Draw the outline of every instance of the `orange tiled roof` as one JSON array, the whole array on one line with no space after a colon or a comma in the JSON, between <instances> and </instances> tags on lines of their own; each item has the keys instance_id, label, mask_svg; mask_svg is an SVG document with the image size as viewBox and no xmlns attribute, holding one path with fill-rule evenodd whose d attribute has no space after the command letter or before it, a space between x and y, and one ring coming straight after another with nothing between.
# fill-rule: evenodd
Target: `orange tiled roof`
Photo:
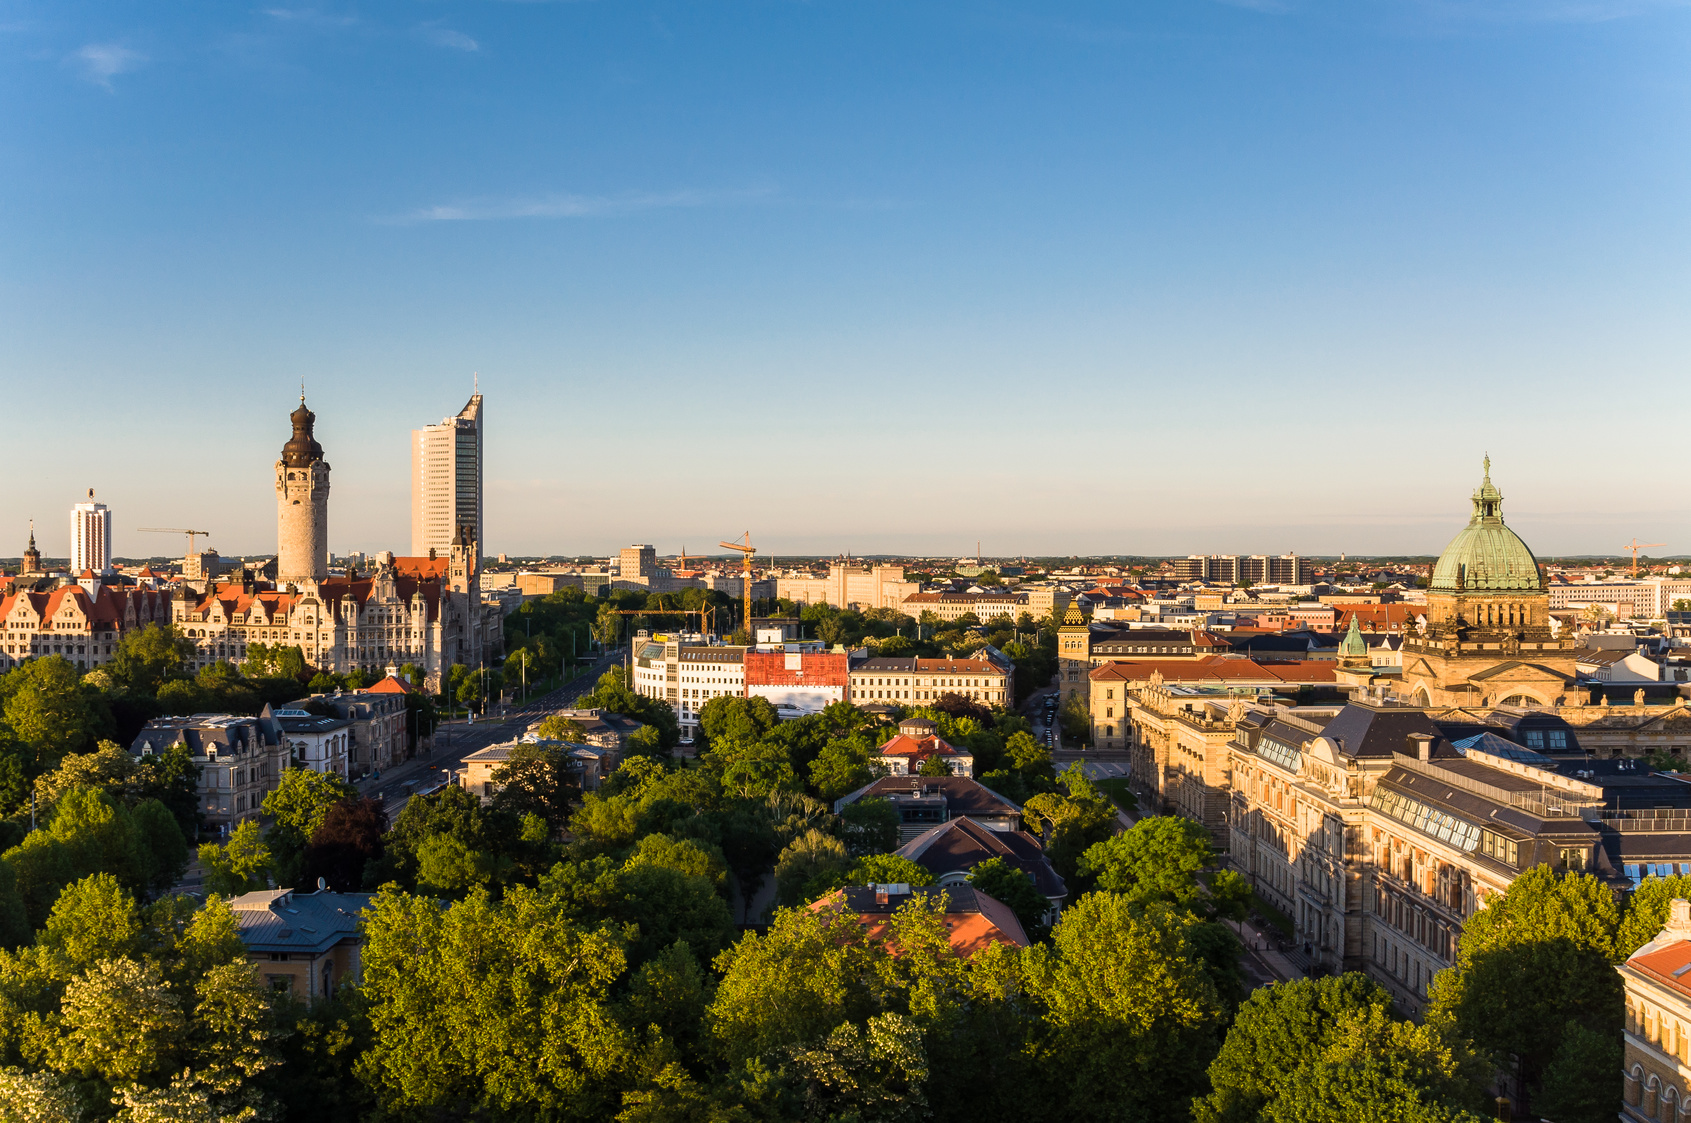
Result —
<instances>
[{"instance_id":1,"label":"orange tiled roof","mask_svg":"<svg viewBox=\"0 0 1691 1123\"><path fill-rule=\"evenodd\" d=\"M1635 970L1661 985L1691 999L1691 972L1686 969L1691 965L1691 941L1681 940L1659 950L1634 956L1626 961L1626 966Z\"/></svg>"},{"instance_id":2,"label":"orange tiled roof","mask_svg":"<svg viewBox=\"0 0 1691 1123\"><path fill-rule=\"evenodd\" d=\"M900 732L879 747L876 755L902 757L951 756L960 755L957 749L937 736L917 738Z\"/></svg>"}]
</instances>

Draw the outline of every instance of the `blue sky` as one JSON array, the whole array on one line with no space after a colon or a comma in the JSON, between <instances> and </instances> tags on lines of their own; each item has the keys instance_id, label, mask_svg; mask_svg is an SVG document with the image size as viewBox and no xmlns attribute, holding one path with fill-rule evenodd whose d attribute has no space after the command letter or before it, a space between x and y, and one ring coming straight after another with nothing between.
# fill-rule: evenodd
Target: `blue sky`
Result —
<instances>
[{"instance_id":1,"label":"blue sky","mask_svg":"<svg viewBox=\"0 0 1691 1123\"><path fill-rule=\"evenodd\" d=\"M1162 3L426 2L305 6L0 0L0 374L7 414L0 554L16 553L31 516L49 554L67 550L67 507L91 485L115 507L120 554L178 549L137 526L205 527L225 554L274 550L272 470L302 376L333 468L332 548L408 548L408 432L460 407L478 370L487 400L490 552L597 553L633 540L694 549L747 530L769 551L986 553L1436 552L1456 530L1488 450L1513 523L1539 552L1610 552L1634 535L1691 554L1691 524L1677 462L1691 389L1691 6L1647 0L1171 0Z\"/></svg>"}]
</instances>

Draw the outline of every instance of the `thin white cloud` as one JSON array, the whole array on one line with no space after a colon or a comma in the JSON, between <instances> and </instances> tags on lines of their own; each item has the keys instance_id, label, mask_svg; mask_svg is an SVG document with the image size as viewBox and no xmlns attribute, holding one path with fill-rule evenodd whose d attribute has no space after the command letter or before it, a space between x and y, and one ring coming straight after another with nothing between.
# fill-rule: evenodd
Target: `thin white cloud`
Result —
<instances>
[{"instance_id":1,"label":"thin white cloud","mask_svg":"<svg viewBox=\"0 0 1691 1123\"><path fill-rule=\"evenodd\" d=\"M109 90L113 88L112 79L118 75L135 70L148 60L143 54L120 45L108 44L88 44L73 52L68 61L80 69L85 79Z\"/></svg>"},{"instance_id":2,"label":"thin white cloud","mask_svg":"<svg viewBox=\"0 0 1691 1123\"><path fill-rule=\"evenodd\" d=\"M724 192L685 190L662 192L631 193L617 196L592 196L564 194L497 199L484 198L457 203L430 206L383 220L390 224L406 225L439 222L484 221L535 218L594 218L665 209L693 208L742 204L771 198L777 193L773 187Z\"/></svg>"},{"instance_id":3,"label":"thin white cloud","mask_svg":"<svg viewBox=\"0 0 1691 1123\"><path fill-rule=\"evenodd\" d=\"M348 14L337 14L325 13L314 9L264 8L264 14L277 21L317 29L328 30L349 27L359 22L358 17Z\"/></svg>"},{"instance_id":4,"label":"thin white cloud","mask_svg":"<svg viewBox=\"0 0 1691 1123\"><path fill-rule=\"evenodd\" d=\"M480 44L473 38L461 32L449 28L427 25L418 28L419 33L428 41L438 46L468 52L480 51Z\"/></svg>"}]
</instances>

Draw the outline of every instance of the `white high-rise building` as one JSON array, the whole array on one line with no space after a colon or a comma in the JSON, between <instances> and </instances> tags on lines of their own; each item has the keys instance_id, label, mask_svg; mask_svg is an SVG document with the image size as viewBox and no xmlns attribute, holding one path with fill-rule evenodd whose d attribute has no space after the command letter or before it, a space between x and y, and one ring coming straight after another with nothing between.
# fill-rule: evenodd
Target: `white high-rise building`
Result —
<instances>
[{"instance_id":1,"label":"white high-rise building","mask_svg":"<svg viewBox=\"0 0 1691 1123\"><path fill-rule=\"evenodd\" d=\"M412 431L412 556L427 556L432 548L442 557L447 555L459 527L471 527L479 549L486 552L483 522L483 456L482 397L477 390L458 414L439 423Z\"/></svg>"},{"instance_id":2,"label":"white high-rise building","mask_svg":"<svg viewBox=\"0 0 1691 1123\"><path fill-rule=\"evenodd\" d=\"M111 512L109 506L94 501L94 489L89 489L87 502L79 503L73 507L71 526L70 574L74 577L90 569L97 574L111 573Z\"/></svg>"}]
</instances>

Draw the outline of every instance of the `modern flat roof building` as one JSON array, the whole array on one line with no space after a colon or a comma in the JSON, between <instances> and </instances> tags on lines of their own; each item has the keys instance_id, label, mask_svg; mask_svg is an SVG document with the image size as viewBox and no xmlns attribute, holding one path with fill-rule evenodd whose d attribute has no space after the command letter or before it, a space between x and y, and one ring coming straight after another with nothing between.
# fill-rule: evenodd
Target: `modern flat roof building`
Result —
<instances>
[{"instance_id":1,"label":"modern flat roof building","mask_svg":"<svg viewBox=\"0 0 1691 1123\"><path fill-rule=\"evenodd\" d=\"M484 532L483 447L482 396L476 391L458 415L445 418L441 423L412 431L412 556L427 557L432 550L445 557L459 527L473 526L478 547L485 543Z\"/></svg>"}]
</instances>

